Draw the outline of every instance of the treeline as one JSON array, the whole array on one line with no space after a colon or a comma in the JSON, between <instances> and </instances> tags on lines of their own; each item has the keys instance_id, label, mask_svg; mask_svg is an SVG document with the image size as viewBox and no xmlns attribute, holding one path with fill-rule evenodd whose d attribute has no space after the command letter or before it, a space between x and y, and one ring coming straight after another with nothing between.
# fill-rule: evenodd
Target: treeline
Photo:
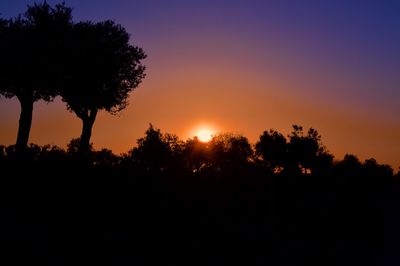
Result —
<instances>
[{"instance_id":1,"label":"treeline","mask_svg":"<svg viewBox=\"0 0 400 266\"><path fill-rule=\"evenodd\" d=\"M14 261L18 265L34 262L43 265L99 264L120 265L222 265L238 263L244 265L383 265L387 262L397 265L400 261L397 247L399 236L400 211L398 207L400 191L399 174L394 175L390 166L379 164L373 158L362 162L352 155L347 155L341 160L335 160L323 145L319 133L312 128L305 132L299 125L286 137L276 131L265 131L254 146L244 136L229 134L218 135L206 143L194 138L185 141L151 126L137 142L137 146L125 154L117 155L108 149L92 150L83 156L79 148L79 140L71 140L66 150L53 146L30 145L23 162L13 146L0 147L0 210L2 214L0 233L5 242L2 259Z\"/></svg>"},{"instance_id":2,"label":"treeline","mask_svg":"<svg viewBox=\"0 0 400 266\"><path fill-rule=\"evenodd\" d=\"M363 177L390 178L394 176L394 172L391 166L384 164L380 164L373 158L361 162L355 155L346 154L342 160L335 160L333 156L322 143L321 136L318 131L312 128L305 132L302 126L294 125L293 130L287 137L275 130L264 131L254 145L249 142L247 138L241 135L227 133L214 136L209 142L202 142L196 137L183 141L173 134L164 133L150 125L143 137L137 140L137 145L126 153L117 155L108 149L94 150L90 144L89 153L81 153L79 139L72 139L65 150L59 147L50 145L40 146L33 144L29 146L22 160L33 165L47 165L51 167L73 164L88 168L105 168L110 169L125 168L141 175L186 174L226 174L255 171L267 176L320 176ZM8 147L0 146L0 160L5 166L13 162L18 163L22 162L14 144Z\"/></svg>"}]
</instances>

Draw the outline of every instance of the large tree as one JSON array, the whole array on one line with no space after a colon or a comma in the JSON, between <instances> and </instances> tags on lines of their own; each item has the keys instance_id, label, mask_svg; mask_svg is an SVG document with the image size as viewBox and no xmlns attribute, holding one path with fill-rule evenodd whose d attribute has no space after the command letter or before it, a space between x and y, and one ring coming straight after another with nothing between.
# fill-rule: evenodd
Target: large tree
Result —
<instances>
[{"instance_id":1,"label":"large tree","mask_svg":"<svg viewBox=\"0 0 400 266\"><path fill-rule=\"evenodd\" d=\"M16 146L19 151L24 150L27 146L32 122L33 104L39 100L50 101L56 96L61 79L62 73L62 58L64 53L63 44L70 28L71 24L71 9L62 4L52 7L45 2L41 4L36 4L29 6L25 14L21 15L14 19L3 21L0 32L0 95L9 98L16 97L20 103L21 108Z\"/></svg>"},{"instance_id":2,"label":"large tree","mask_svg":"<svg viewBox=\"0 0 400 266\"><path fill-rule=\"evenodd\" d=\"M80 139L80 150L85 151L88 149L92 132L92 128L99 110L105 110L110 113L115 114L124 109L127 105L127 99L130 92L139 85L145 76L144 72L145 68L140 61L147 57L142 49L129 43L129 35L123 27L111 21L98 22L100 23L82 22L74 25L69 45L70 49L68 74L61 95L63 99L67 104L68 110L72 111L81 119L83 124Z\"/></svg>"}]
</instances>

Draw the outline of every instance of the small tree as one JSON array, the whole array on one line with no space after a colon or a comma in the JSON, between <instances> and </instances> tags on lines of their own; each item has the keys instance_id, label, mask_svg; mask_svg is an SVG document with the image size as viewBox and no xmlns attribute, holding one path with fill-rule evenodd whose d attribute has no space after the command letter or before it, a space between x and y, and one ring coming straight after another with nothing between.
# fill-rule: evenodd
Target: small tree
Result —
<instances>
[{"instance_id":1,"label":"small tree","mask_svg":"<svg viewBox=\"0 0 400 266\"><path fill-rule=\"evenodd\" d=\"M210 158L208 143L205 143L199 140L197 136L186 141L184 145L183 153L183 157L185 161L186 169L191 172L198 172L207 169L211 166L209 160L210 162L209 156Z\"/></svg>"},{"instance_id":2,"label":"small tree","mask_svg":"<svg viewBox=\"0 0 400 266\"><path fill-rule=\"evenodd\" d=\"M365 160L363 164L362 165L363 171L363 175L366 177L373 177L378 178L382 180L386 178L391 178L393 175L393 168L389 165L383 164L379 164L374 158L370 158L370 159Z\"/></svg>"},{"instance_id":3,"label":"small tree","mask_svg":"<svg viewBox=\"0 0 400 266\"><path fill-rule=\"evenodd\" d=\"M362 164L358 158L357 156L350 154L346 154L343 159L335 163L334 167L334 171L337 176L342 176L347 175L346 177L350 176L353 177L357 177L361 176L362 168Z\"/></svg>"},{"instance_id":4,"label":"small tree","mask_svg":"<svg viewBox=\"0 0 400 266\"><path fill-rule=\"evenodd\" d=\"M129 35L123 27L111 21L99 22L101 23L84 22L74 25L69 45L70 47L68 74L65 81L65 85L61 93L63 99L67 104L68 110L72 111L81 119L83 124L80 139L80 151L87 151L88 149L92 132L92 128L99 110L105 110L114 115L127 107L127 99L130 92L139 85L145 76L144 72L145 68L140 62L147 57L141 48L134 46L129 43Z\"/></svg>"},{"instance_id":5,"label":"small tree","mask_svg":"<svg viewBox=\"0 0 400 266\"><path fill-rule=\"evenodd\" d=\"M326 149L324 145L322 145L321 141L321 137L316 129L310 128L306 134L303 133L303 126L293 125L293 130L289 137L288 150L288 154L291 166L295 168L290 170L300 169L304 173L312 173L316 170L322 172L324 172L326 168L330 167L332 163L333 157Z\"/></svg>"},{"instance_id":6,"label":"small tree","mask_svg":"<svg viewBox=\"0 0 400 266\"><path fill-rule=\"evenodd\" d=\"M17 139L16 144L17 151L21 151L27 147L32 122L33 104L39 100L50 101L57 95L60 79L62 72L60 67L63 50L63 44L71 24L71 9L62 4L52 7L45 2L41 4L36 4L29 6L25 14L14 19L6 21L1 21L0 32L0 95L9 98L16 97L20 103L21 109Z\"/></svg>"},{"instance_id":7,"label":"small tree","mask_svg":"<svg viewBox=\"0 0 400 266\"><path fill-rule=\"evenodd\" d=\"M285 166L287 159L287 143L286 139L282 134L272 129L269 131L264 131L259 140L256 144L256 154L262 158L262 162L263 166L270 170L274 172Z\"/></svg>"},{"instance_id":8,"label":"small tree","mask_svg":"<svg viewBox=\"0 0 400 266\"><path fill-rule=\"evenodd\" d=\"M159 129L155 129L150 123L150 126L145 133L146 136L137 140L138 147L135 148L130 152L135 163L139 165L147 170L154 171L159 171L166 167L168 158L171 152L168 143L164 139L163 135Z\"/></svg>"},{"instance_id":9,"label":"small tree","mask_svg":"<svg viewBox=\"0 0 400 266\"><path fill-rule=\"evenodd\" d=\"M155 173L167 170L171 170L171 168L182 167L179 163L183 149L183 142L175 135L165 133L163 134L159 129L155 129L151 123L145 133L145 137L138 139L137 142L138 146L132 149L129 153L131 159L134 164L143 170Z\"/></svg>"},{"instance_id":10,"label":"small tree","mask_svg":"<svg viewBox=\"0 0 400 266\"><path fill-rule=\"evenodd\" d=\"M237 135L233 134L225 133L213 137L211 141L208 143L209 147L210 155L210 161L213 166L214 167L219 170L226 169L245 169L250 161L253 155L253 151L249 142L247 138L241 135Z\"/></svg>"}]
</instances>

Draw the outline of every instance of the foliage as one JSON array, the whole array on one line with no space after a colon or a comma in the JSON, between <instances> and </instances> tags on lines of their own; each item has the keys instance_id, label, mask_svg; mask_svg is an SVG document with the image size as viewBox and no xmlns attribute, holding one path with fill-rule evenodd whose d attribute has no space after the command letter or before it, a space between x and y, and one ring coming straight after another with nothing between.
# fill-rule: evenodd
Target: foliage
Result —
<instances>
[{"instance_id":1,"label":"foliage","mask_svg":"<svg viewBox=\"0 0 400 266\"><path fill-rule=\"evenodd\" d=\"M61 80L62 70L60 66L63 62L65 51L64 43L72 23L71 8L67 7L63 4L57 4L54 8L45 2L41 4L36 4L29 6L25 14L19 16L14 19L3 21L0 33L0 56L2 60L0 62L0 94L8 98L16 96L20 100L28 99L34 102L40 100L50 101L53 97L57 95Z\"/></svg>"},{"instance_id":2,"label":"foliage","mask_svg":"<svg viewBox=\"0 0 400 266\"><path fill-rule=\"evenodd\" d=\"M81 22L73 25L70 37L67 41L68 48L67 52L68 58L66 70L64 74L63 86L60 92L63 101L67 104L68 110L73 111L82 121L83 125L79 148L83 153L88 152L89 144L93 125L97 116L98 111L105 110L110 113L115 114L126 108L129 93L137 87L145 76L144 72L145 68L141 61L147 57L141 48L129 44L129 35L124 28L120 25L108 20L103 22Z\"/></svg>"},{"instance_id":3,"label":"foliage","mask_svg":"<svg viewBox=\"0 0 400 266\"><path fill-rule=\"evenodd\" d=\"M162 172L174 166L175 166L176 160L181 157L183 143L179 140L177 136L169 134L162 134L160 130L154 128L151 123L149 129L145 133L145 137L138 139L137 143L138 145L129 152L129 156L134 164L142 170L152 172Z\"/></svg>"},{"instance_id":4,"label":"foliage","mask_svg":"<svg viewBox=\"0 0 400 266\"><path fill-rule=\"evenodd\" d=\"M313 171L320 170L319 167L327 168L332 163L333 157L327 152L326 148L322 145L321 141L321 137L316 129L310 128L306 134L303 133L303 126L293 125L293 132L289 135L288 150L288 159L293 169L297 168L304 173L312 173Z\"/></svg>"},{"instance_id":5,"label":"foliage","mask_svg":"<svg viewBox=\"0 0 400 266\"><path fill-rule=\"evenodd\" d=\"M16 97L20 103L21 109L16 145L17 151L22 155L26 150L29 139L30 130L32 121L33 107L34 102L39 100L50 101L58 94L65 72L66 39L72 24L71 8L67 7L63 4L59 4L53 7L44 2L41 4L36 4L28 7L25 14L9 20L0 22L0 94L7 98Z\"/></svg>"},{"instance_id":6,"label":"foliage","mask_svg":"<svg viewBox=\"0 0 400 266\"><path fill-rule=\"evenodd\" d=\"M129 35L122 26L111 21L105 21L96 23L90 22L81 22L74 25L72 32L72 36L68 43L71 48L68 52L69 64L64 88L61 92L62 98L67 104L69 109L75 112L79 118L84 116L88 110L105 110L114 114L122 110L126 107L128 94L137 87L145 76L144 72L145 68L140 62L147 57L141 48L134 46L129 43Z\"/></svg>"},{"instance_id":7,"label":"foliage","mask_svg":"<svg viewBox=\"0 0 400 266\"><path fill-rule=\"evenodd\" d=\"M77 154L81 151L79 150L80 144L80 138L74 138L70 140L70 141L67 145L67 152L70 154ZM91 152L95 151L94 150L93 147L93 143L90 143L89 150Z\"/></svg>"},{"instance_id":8,"label":"foliage","mask_svg":"<svg viewBox=\"0 0 400 266\"><path fill-rule=\"evenodd\" d=\"M221 135L214 136L209 143L209 148L210 156L213 167L219 170L246 167L246 165L250 163L253 155L253 151L249 142L246 137L240 135L228 134L219 134Z\"/></svg>"},{"instance_id":9,"label":"foliage","mask_svg":"<svg viewBox=\"0 0 400 266\"><path fill-rule=\"evenodd\" d=\"M129 93L137 87L145 76L145 68L141 61L147 57L141 48L130 44L129 36L124 27L110 20L95 23L90 21L77 23L72 21L72 10L63 3L51 6L45 2L29 6L24 14L9 20L0 19L0 94L6 98L17 97L21 105L21 111L16 145L18 150L23 151L27 147L32 120L33 105L37 100L51 101L54 97L61 95L69 110L74 112L83 122L82 133L80 137L80 149L83 154L88 152L92 128L99 110L105 110L110 113L115 114L126 108Z\"/></svg>"},{"instance_id":10,"label":"foliage","mask_svg":"<svg viewBox=\"0 0 400 266\"><path fill-rule=\"evenodd\" d=\"M264 131L260 138L255 147L257 156L260 157L264 167L269 169L273 172L277 171L285 166L288 157L287 140L282 134L272 129L269 131Z\"/></svg>"},{"instance_id":11,"label":"foliage","mask_svg":"<svg viewBox=\"0 0 400 266\"><path fill-rule=\"evenodd\" d=\"M289 156L281 157L283 171L269 172L272 159L267 148L272 135L282 140L280 132L262 134L258 146L260 154L255 157L251 146L244 136L229 134L216 135L209 143L201 142L196 138L183 142L177 136L165 133L151 125L129 154L117 155L106 149L96 150L91 148L86 159L79 156L79 139L74 139L69 143L67 151L55 146L28 145L26 161L15 160L15 146L0 146L1 188L3 219L2 236L10 245L6 245L8 254L22 265L51 256L68 265L86 256L88 262L120 261L121 253L130 265L138 258L160 264L153 256L144 255L143 251L169 253L161 262L173 265L188 264L211 265L218 253L223 264L233 264L239 260L244 265L260 265L260 259L278 264L284 260L295 266L299 258L308 262L313 257L321 266L326 261L350 261L349 265L359 262L368 249L375 266L381 246L383 225L391 238L400 220L398 216L399 174L394 177L390 167L369 159L362 162L354 155L346 155L344 159L321 166L322 160L313 160L311 172L292 172L293 165L299 168L301 157L293 163ZM36 255L38 244L53 245L47 252ZM302 242L293 251L293 237ZM24 234L20 238L26 240L14 239L22 227ZM311 158L323 158L325 153L317 153ZM229 252L221 254L221 246L228 247ZM258 256L247 255L248 249ZM297 138L309 137L298 133ZM314 247L321 244L320 250Z\"/></svg>"}]
</instances>

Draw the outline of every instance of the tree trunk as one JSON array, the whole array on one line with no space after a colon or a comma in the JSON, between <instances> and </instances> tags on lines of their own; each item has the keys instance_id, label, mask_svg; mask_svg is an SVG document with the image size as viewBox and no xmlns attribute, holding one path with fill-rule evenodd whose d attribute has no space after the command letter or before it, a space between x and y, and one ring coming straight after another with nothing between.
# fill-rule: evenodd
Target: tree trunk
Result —
<instances>
[{"instance_id":1,"label":"tree trunk","mask_svg":"<svg viewBox=\"0 0 400 266\"><path fill-rule=\"evenodd\" d=\"M82 122L82 131L80 139L80 144L79 149L80 151L85 153L89 152L90 148L90 140L92 132L92 128L97 114L97 110L91 110L87 115L87 116L81 118Z\"/></svg>"},{"instance_id":2,"label":"tree trunk","mask_svg":"<svg viewBox=\"0 0 400 266\"><path fill-rule=\"evenodd\" d=\"M32 121L33 107L33 101L34 100L29 97L18 97L21 107L18 132L16 143L16 148L18 152L23 151L27 148Z\"/></svg>"}]
</instances>

